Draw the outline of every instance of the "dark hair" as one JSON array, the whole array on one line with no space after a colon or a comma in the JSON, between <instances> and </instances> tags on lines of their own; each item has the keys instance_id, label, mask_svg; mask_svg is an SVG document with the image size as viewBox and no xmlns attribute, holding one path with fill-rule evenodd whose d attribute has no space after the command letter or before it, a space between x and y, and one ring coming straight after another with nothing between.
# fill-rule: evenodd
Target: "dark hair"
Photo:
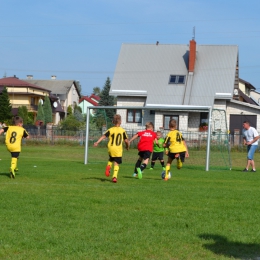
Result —
<instances>
[{"instance_id":1,"label":"dark hair","mask_svg":"<svg viewBox=\"0 0 260 260\"><path fill-rule=\"evenodd\" d=\"M171 119L169 122L169 127L172 128L176 128L176 120L175 119Z\"/></svg>"}]
</instances>

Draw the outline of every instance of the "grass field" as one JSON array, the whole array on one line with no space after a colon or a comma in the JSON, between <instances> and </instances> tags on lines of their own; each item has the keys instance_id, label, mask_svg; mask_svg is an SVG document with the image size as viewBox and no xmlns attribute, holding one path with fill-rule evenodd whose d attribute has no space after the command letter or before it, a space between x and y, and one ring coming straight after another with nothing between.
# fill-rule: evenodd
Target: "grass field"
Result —
<instances>
[{"instance_id":1,"label":"grass field","mask_svg":"<svg viewBox=\"0 0 260 260\"><path fill-rule=\"evenodd\" d=\"M1 224L0 239L0 259L111 259L179 260L184 259L259 259L260 255L260 205L259 201L260 193L259 184L260 178L260 154L256 153L256 165L259 169L257 173L241 172L245 165L245 153L232 153L232 171L213 171L205 172L204 166L194 168L187 162L180 171L172 167L172 178L167 182L160 179L161 169L157 161L155 171L145 170L142 181L132 177L134 162L129 162L125 159L120 168L118 183L114 184L104 174L107 156L106 148L92 148L88 164L84 166L84 146L24 146L19 161L19 171L15 179L9 179L10 155L3 144L0 147L0 213Z\"/></svg>"}]
</instances>

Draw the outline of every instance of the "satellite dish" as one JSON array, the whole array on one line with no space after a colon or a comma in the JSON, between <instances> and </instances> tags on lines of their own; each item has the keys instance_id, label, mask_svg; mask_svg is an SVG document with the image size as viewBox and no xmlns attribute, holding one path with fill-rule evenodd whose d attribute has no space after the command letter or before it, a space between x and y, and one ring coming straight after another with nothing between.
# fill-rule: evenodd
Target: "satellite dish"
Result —
<instances>
[{"instance_id":1,"label":"satellite dish","mask_svg":"<svg viewBox=\"0 0 260 260\"><path fill-rule=\"evenodd\" d=\"M55 101L53 104L53 106L55 109L58 105L59 104Z\"/></svg>"},{"instance_id":2,"label":"satellite dish","mask_svg":"<svg viewBox=\"0 0 260 260\"><path fill-rule=\"evenodd\" d=\"M236 89L234 89L234 95L238 95L238 90Z\"/></svg>"}]
</instances>

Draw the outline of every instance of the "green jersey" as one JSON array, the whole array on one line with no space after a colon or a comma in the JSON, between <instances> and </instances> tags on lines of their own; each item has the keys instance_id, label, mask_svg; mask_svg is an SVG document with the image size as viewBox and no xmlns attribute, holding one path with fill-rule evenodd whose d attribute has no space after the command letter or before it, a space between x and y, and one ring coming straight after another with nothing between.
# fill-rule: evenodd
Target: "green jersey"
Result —
<instances>
[{"instance_id":1,"label":"green jersey","mask_svg":"<svg viewBox=\"0 0 260 260\"><path fill-rule=\"evenodd\" d=\"M164 140L165 139L162 138L158 139L158 145L159 145L158 147L155 141L154 140L153 152L163 152L164 150L163 143L164 145Z\"/></svg>"}]
</instances>

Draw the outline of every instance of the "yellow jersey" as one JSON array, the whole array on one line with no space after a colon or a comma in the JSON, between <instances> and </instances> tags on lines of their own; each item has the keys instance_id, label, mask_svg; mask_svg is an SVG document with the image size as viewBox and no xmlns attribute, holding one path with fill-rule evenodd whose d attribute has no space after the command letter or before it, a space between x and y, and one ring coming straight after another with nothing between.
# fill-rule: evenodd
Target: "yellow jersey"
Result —
<instances>
[{"instance_id":1,"label":"yellow jersey","mask_svg":"<svg viewBox=\"0 0 260 260\"><path fill-rule=\"evenodd\" d=\"M18 126L6 126L8 127L4 127L4 132L6 133L5 142L6 145L9 152L20 152L21 150L21 142L23 137L25 138L29 135L27 131L22 127Z\"/></svg>"},{"instance_id":2,"label":"yellow jersey","mask_svg":"<svg viewBox=\"0 0 260 260\"><path fill-rule=\"evenodd\" d=\"M182 133L177 130L171 130L167 135L164 143L168 145L167 146L169 145L169 149L168 147L170 153L176 153L185 152L186 150L186 148L183 141L184 141L184 139L182 135Z\"/></svg>"},{"instance_id":3,"label":"yellow jersey","mask_svg":"<svg viewBox=\"0 0 260 260\"><path fill-rule=\"evenodd\" d=\"M108 146L108 151L110 156L113 157L122 157L123 152L123 148L122 145L124 141L124 140L128 139L127 135L125 131L122 127L111 127L111 128L107 130L104 134L108 139L109 137Z\"/></svg>"}]
</instances>

